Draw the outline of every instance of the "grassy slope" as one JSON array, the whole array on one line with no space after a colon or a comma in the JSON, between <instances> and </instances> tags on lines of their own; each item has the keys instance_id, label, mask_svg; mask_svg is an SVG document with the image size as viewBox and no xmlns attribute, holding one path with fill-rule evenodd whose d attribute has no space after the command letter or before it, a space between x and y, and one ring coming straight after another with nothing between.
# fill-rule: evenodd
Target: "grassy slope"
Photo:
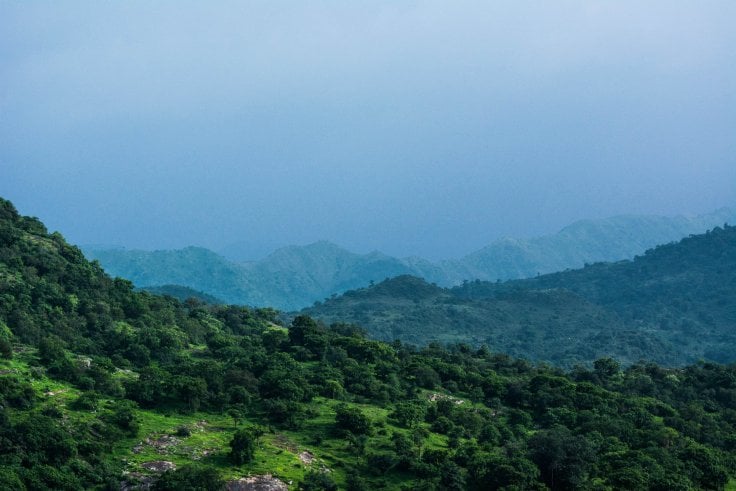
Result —
<instances>
[{"instance_id":1,"label":"grassy slope","mask_svg":"<svg viewBox=\"0 0 736 491\"><path fill-rule=\"evenodd\" d=\"M239 426L250 424L264 425L269 429L261 439L253 461L241 466L234 466L228 459L229 443L236 429L233 419L224 413L196 412L188 414L142 409L136 409L136 417L140 424L139 435L118 441L113 448L112 459L121 463L125 473L152 474L141 466L152 461L171 461L179 467L196 462L216 467L224 479L235 479L250 475L271 474L289 484L290 489L296 489L296 484L311 469L320 470L329 469L330 474L342 489L345 483L346 470L358 458L344 439L335 436L332 432L335 420L335 407L343 402L317 396L308 406L310 417L298 432L269 428L265 419L253 414L238 422ZM34 368L37 364L36 349L17 345L20 350L12 360L0 358L0 375L13 374L30 381L38 397L37 411L50 406L62 410L64 420L72 423L91 420L96 416L96 412L114 408L118 400L102 397L96 411L73 409L72 404L82 392L70 384L49 378ZM366 445L366 452L392 449L390 437L391 433L409 433L407 429L394 425L388 417L388 409L368 404L346 403L350 406L360 408L378 427ZM368 483L383 489L397 489L402 482L402 473L394 471L389 475L368 477ZM425 443L425 448L447 448L447 437L431 432ZM177 439L174 444L162 449L146 443L146 439L157 440L164 435ZM305 464L298 455L303 452L310 452L314 457L312 464ZM187 427L191 432L189 436L177 436L177 429ZM119 377L130 377L136 374L120 372ZM429 430L429 425L423 422L422 426Z\"/></svg>"}]
</instances>

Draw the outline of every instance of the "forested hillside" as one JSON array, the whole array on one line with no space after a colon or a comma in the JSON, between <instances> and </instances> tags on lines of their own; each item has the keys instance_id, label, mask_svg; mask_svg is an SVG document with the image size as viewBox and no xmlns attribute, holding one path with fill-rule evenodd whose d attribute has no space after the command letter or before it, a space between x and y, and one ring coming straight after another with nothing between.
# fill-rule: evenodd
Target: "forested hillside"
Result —
<instances>
[{"instance_id":1,"label":"forested hillside","mask_svg":"<svg viewBox=\"0 0 736 491\"><path fill-rule=\"evenodd\" d=\"M140 290L159 295L165 295L173 297L183 301L190 299L195 299L210 304L222 304L227 303L217 298L197 290L179 285L160 285L162 286L145 287L140 289Z\"/></svg>"},{"instance_id":2,"label":"forested hillside","mask_svg":"<svg viewBox=\"0 0 736 491\"><path fill-rule=\"evenodd\" d=\"M631 261L595 264L580 269L509 282L467 282L453 289L442 289L412 277L399 277L372 287L349 292L303 311L328 322L339 320L360 323L372 335L385 340L397 339L422 345L434 340L445 342L460 341L477 345L485 343L496 350L535 360L542 360L565 366L580 362L591 362L600 356L612 356L629 363L644 359L672 365L691 363L701 358L723 362L735 361L736 323L736 228L727 226L676 243L658 247Z\"/></svg>"},{"instance_id":3,"label":"forested hillside","mask_svg":"<svg viewBox=\"0 0 736 491\"><path fill-rule=\"evenodd\" d=\"M621 216L600 220L586 220L575 223L555 234L529 239L503 239L460 259L434 263L417 257L397 258L380 253L356 254L325 241L302 246L292 246L279 249L261 260L245 263L236 263L204 248L192 247L170 251L139 251L120 248L89 248L84 251L89 259L97 259L110 274L130 280L138 287L152 287L164 285L183 285L235 304L270 306L286 310L300 309L330 296L396 276L410 274L443 286L455 286L466 280L488 280L524 278L581 266L587 263L628 259L656 245L678 240L692 233L701 233L712 227L734 220L736 214L725 208L710 214L694 217Z\"/></svg>"},{"instance_id":4,"label":"forested hillside","mask_svg":"<svg viewBox=\"0 0 736 491\"><path fill-rule=\"evenodd\" d=\"M57 233L49 234L38 220L18 215L11 203L0 202L0 489L122 489L131 489L141 482L155 490L243 488L266 482L278 489L326 490L409 489L445 490L530 489L723 489L736 471L735 451L736 367L702 363L681 369L667 369L645 362L624 369L613 359L599 359L591 369L579 367L568 373L464 344L444 348L435 344L419 350L398 342L388 344L366 338L360 328L342 322L327 326L302 315L294 319L288 329L277 325L274 310L229 306L209 306L194 299L185 302L134 290L129 282L110 278ZM376 285L419 301L436 296L438 289L420 282Z\"/></svg>"}]
</instances>

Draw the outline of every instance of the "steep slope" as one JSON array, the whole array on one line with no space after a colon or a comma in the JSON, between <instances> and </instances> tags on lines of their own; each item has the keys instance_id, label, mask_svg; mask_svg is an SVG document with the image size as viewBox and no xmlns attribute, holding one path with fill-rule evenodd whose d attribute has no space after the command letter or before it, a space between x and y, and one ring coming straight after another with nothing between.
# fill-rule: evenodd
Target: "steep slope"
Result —
<instances>
[{"instance_id":1,"label":"steep slope","mask_svg":"<svg viewBox=\"0 0 736 491\"><path fill-rule=\"evenodd\" d=\"M589 362L603 355L611 355L629 362L642 358L672 365L684 364L702 358L726 362L735 362L736 324L736 227L725 227L652 250L632 261L595 264L586 268L502 283L474 281L452 289L434 288L431 294L416 298L404 293L413 289L425 289L430 287L417 278L400 277L370 288L347 292L342 296L305 310L308 314L330 322L340 319L364 326L371 334L387 340L394 338L421 344L431 341L463 341L475 344L486 343L494 349L520 356L566 365L581 361Z\"/></svg>"}]
</instances>

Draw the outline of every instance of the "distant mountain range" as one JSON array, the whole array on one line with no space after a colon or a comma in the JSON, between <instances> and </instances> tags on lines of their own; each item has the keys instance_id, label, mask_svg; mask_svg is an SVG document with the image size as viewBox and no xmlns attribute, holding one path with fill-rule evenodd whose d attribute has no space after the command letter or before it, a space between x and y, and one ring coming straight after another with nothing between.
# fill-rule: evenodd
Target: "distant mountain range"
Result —
<instances>
[{"instance_id":1,"label":"distant mountain range","mask_svg":"<svg viewBox=\"0 0 736 491\"><path fill-rule=\"evenodd\" d=\"M258 261L243 263L234 262L205 248L189 247L180 250L146 251L94 246L82 247L88 258L98 260L110 274L131 280L137 287L156 287L164 285L182 285L231 303L274 307L285 310L296 310L336 294L401 275L413 275L442 286L458 285L465 280L503 280L524 278L582 266L587 263L629 259L657 245L675 241L692 234L697 234L719 225L736 222L736 212L726 207L712 213L695 217L621 216L598 220L580 220L555 234L529 239L502 239L460 259L432 262L418 257L396 258L379 252L356 254L329 242L321 241L309 245L284 247Z\"/></svg>"},{"instance_id":2,"label":"distant mountain range","mask_svg":"<svg viewBox=\"0 0 736 491\"><path fill-rule=\"evenodd\" d=\"M412 276L401 276L370 287L351 291L302 311L327 323L352 323L366 328L370 336L384 340L397 339L423 346L432 341L489 345L491 350L565 366L590 362L604 356L612 356L629 364L644 358L668 365L692 363L702 358L725 363L735 362L736 327L736 227L725 227L653 249L631 261L595 264L579 269L499 283L474 281L449 289L441 288Z\"/></svg>"}]
</instances>

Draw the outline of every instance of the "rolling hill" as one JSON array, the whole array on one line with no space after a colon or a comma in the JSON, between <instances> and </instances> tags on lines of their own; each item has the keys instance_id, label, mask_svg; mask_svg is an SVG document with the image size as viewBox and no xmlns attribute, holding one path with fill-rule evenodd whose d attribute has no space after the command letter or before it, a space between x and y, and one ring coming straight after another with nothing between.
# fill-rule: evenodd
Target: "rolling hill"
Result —
<instances>
[{"instance_id":1,"label":"rolling hill","mask_svg":"<svg viewBox=\"0 0 736 491\"><path fill-rule=\"evenodd\" d=\"M439 288L411 276L398 277L371 287L351 291L302 311L327 322L353 322L366 328L370 334L384 340L398 339L421 345L431 341L487 344L492 349L528 358L569 366L578 362L590 362L602 356L613 356L630 363L642 358L669 365L690 363L702 358L724 362L735 362L736 324L736 228L728 226L650 250L633 260L589 265L584 268L508 282L468 282L450 289Z\"/></svg>"},{"instance_id":2,"label":"rolling hill","mask_svg":"<svg viewBox=\"0 0 736 491\"><path fill-rule=\"evenodd\" d=\"M20 216L10 203L0 198L0 490L150 489L154 491L248 489L363 491L369 489L401 490L574 489L730 489L736 482L736 423L732 414L736 397L736 367L705 363L671 370L646 362L623 368L610 357L569 372L465 345L415 347L367 339L361 330L342 322L329 326L299 315L287 326L278 325L274 310L187 302L135 290L129 281L111 278L56 232L50 234L38 219ZM428 304L462 298L469 302L494 296L545 311L586 303L566 292L551 296L540 290L485 291L481 282L459 293L404 276L372 287L373 297ZM669 271L678 256L692 279L691 250L704 266L718 256L729 269L733 229L695 238L684 248L666 249L656 266L639 264L631 283L645 289L647 273ZM582 316L595 315L597 307L588 305ZM579 277L577 285L592 285L590 278Z\"/></svg>"},{"instance_id":3,"label":"rolling hill","mask_svg":"<svg viewBox=\"0 0 736 491\"><path fill-rule=\"evenodd\" d=\"M703 232L715 226L734 221L736 214L725 208L713 213L696 217L621 216L602 220L586 220L570 225L556 234L530 239L503 239L458 260L447 260L434 263L417 257L397 258L380 253L355 254L327 241L322 241L304 246L292 246L281 248L259 261L237 263L206 249L197 247L166 251L146 251L92 247L83 249L88 258L98 260L111 274L131 280L137 287L151 287L165 285L182 285L219 298L228 303L271 306L284 310L293 310L305 307L332 295L404 274L417 276L442 286L454 286L465 280L518 279L582 266L587 263L628 259L656 245L678 240L690 234Z\"/></svg>"}]
</instances>

